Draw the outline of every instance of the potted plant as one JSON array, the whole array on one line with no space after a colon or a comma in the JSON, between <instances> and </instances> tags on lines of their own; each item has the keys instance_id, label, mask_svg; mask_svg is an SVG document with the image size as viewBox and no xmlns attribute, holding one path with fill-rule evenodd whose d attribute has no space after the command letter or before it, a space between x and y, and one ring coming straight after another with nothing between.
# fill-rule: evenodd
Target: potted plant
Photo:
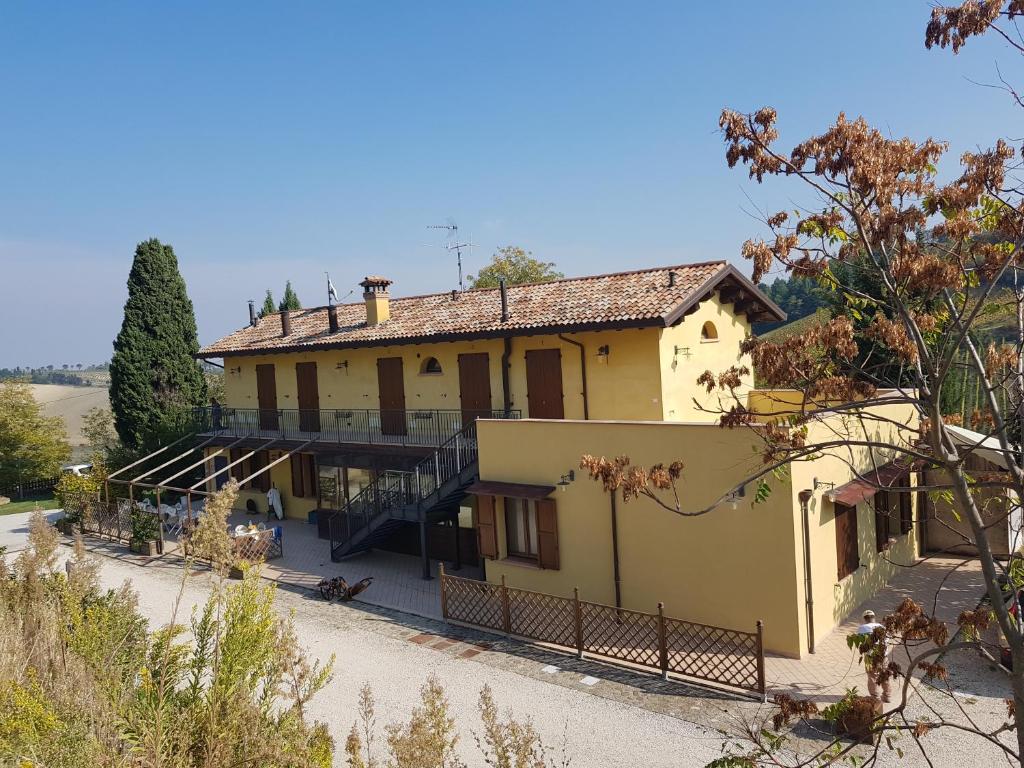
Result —
<instances>
[{"instance_id":1,"label":"potted plant","mask_svg":"<svg viewBox=\"0 0 1024 768\"><path fill-rule=\"evenodd\" d=\"M859 696L855 688L849 688L840 700L822 709L822 717L833 725L836 736L847 736L863 743L872 743L876 736L872 728L872 724L876 717L882 714L881 702L869 696Z\"/></svg>"},{"instance_id":2,"label":"potted plant","mask_svg":"<svg viewBox=\"0 0 1024 768\"><path fill-rule=\"evenodd\" d=\"M159 521L156 515L142 510L134 509L131 516L131 529L130 547L133 552L149 556L155 556L158 552Z\"/></svg>"}]
</instances>

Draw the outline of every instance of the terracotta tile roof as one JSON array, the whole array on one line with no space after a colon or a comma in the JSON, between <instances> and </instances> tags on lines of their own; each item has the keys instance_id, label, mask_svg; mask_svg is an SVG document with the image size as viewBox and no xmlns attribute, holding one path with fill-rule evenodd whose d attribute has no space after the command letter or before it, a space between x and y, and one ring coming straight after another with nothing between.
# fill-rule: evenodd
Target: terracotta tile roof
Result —
<instances>
[{"instance_id":1,"label":"terracotta tile roof","mask_svg":"<svg viewBox=\"0 0 1024 768\"><path fill-rule=\"evenodd\" d=\"M327 306L290 311L291 334L283 336L279 313L269 315L201 349L200 357L305 349L380 346L394 344L599 329L603 327L668 326L711 291L726 283L745 290L748 302L753 296L754 308L745 311L784 320L785 315L734 268L722 260L512 286L507 289L510 319L502 323L500 289L469 290L452 299L452 292L390 299L390 319L376 326L366 326L365 302L337 305L339 331L329 333Z\"/></svg>"}]
</instances>

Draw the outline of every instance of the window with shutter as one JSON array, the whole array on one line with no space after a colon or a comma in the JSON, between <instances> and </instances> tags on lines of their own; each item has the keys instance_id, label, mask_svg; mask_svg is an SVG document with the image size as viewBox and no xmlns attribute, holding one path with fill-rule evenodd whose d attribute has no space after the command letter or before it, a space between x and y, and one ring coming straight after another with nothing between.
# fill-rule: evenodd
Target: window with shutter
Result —
<instances>
[{"instance_id":1,"label":"window with shutter","mask_svg":"<svg viewBox=\"0 0 1024 768\"><path fill-rule=\"evenodd\" d=\"M265 468L269 463L269 455L267 451L259 451L250 459L251 472L254 474ZM265 471L255 477L251 483L253 488L264 493L270 490L270 471Z\"/></svg>"},{"instance_id":2,"label":"window with shutter","mask_svg":"<svg viewBox=\"0 0 1024 768\"><path fill-rule=\"evenodd\" d=\"M558 570L559 566L559 554L556 503L553 499L542 499L535 502L537 525L538 555L540 568Z\"/></svg>"},{"instance_id":3,"label":"window with shutter","mask_svg":"<svg viewBox=\"0 0 1024 768\"><path fill-rule=\"evenodd\" d=\"M876 551L881 552L885 549L890 535L890 522L892 510L892 501L895 495L885 491L878 491L874 497L874 508L876 543Z\"/></svg>"},{"instance_id":4,"label":"window with shutter","mask_svg":"<svg viewBox=\"0 0 1024 768\"><path fill-rule=\"evenodd\" d=\"M835 515L838 579L841 580L852 574L859 566L859 550L857 538L857 512L855 507L836 503L834 507Z\"/></svg>"},{"instance_id":5,"label":"window with shutter","mask_svg":"<svg viewBox=\"0 0 1024 768\"><path fill-rule=\"evenodd\" d=\"M304 470L304 482L305 496L308 498L318 498L318 482L316 460L315 455L311 454L303 454Z\"/></svg>"},{"instance_id":6,"label":"window with shutter","mask_svg":"<svg viewBox=\"0 0 1024 768\"><path fill-rule=\"evenodd\" d=\"M495 502L495 497L488 495L477 496L477 531L479 556L496 560L498 556Z\"/></svg>"},{"instance_id":7,"label":"window with shutter","mask_svg":"<svg viewBox=\"0 0 1024 768\"><path fill-rule=\"evenodd\" d=\"M298 498L302 498L304 494L303 459L302 454L291 454L290 460L292 487L292 495Z\"/></svg>"},{"instance_id":8,"label":"window with shutter","mask_svg":"<svg viewBox=\"0 0 1024 768\"><path fill-rule=\"evenodd\" d=\"M907 534L912 530L913 526L912 497L912 493L908 491L900 494L899 498L900 528L901 534ZM902 481L904 486L909 486L909 476Z\"/></svg>"}]
</instances>

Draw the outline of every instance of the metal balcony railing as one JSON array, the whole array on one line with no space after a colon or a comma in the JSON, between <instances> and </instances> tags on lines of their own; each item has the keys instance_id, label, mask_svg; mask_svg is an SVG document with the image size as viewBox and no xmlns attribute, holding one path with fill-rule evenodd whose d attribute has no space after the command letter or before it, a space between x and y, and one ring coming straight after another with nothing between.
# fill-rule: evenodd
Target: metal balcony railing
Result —
<instances>
[{"instance_id":1,"label":"metal balcony railing","mask_svg":"<svg viewBox=\"0 0 1024 768\"><path fill-rule=\"evenodd\" d=\"M495 410L464 412L456 410L417 409L395 410L351 409L243 409L223 407L196 408L193 413L197 431L237 438L248 437L275 437L298 440L316 439L320 442L439 447L477 418L520 419L519 410Z\"/></svg>"},{"instance_id":2,"label":"metal balcony railing","mask_svg":"<svg viewBox=\"0 0 1024 768\"><path fill-rule=\"evenodd\" d=\"M411 471L387 471L377 476L376 480L351 499L341 511L332 516L330 523L330 535L332 558L344 555L356 537L365 529L371 528L389 518L409 520L418 520L452 488L465 480L465 470L474 470L478 459L478 445L475 419L453 435L428 457L419 462Z\"/></svg>"}]
</instances>

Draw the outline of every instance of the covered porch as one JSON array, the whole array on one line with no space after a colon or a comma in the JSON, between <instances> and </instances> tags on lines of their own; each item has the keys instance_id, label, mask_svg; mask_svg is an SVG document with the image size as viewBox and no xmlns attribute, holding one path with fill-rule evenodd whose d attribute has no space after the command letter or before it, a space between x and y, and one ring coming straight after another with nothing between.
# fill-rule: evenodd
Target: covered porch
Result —
<instances>
[{"instance_id":1,"label":"covered porch","mask_svg":"<svg viewBox=\"0 0 1024 768\"><path fill-rule=\"evenodd\" d=\"M284 585L315 590L321 579L342 576L351 584L365 577L373 577L372 585L355 599L360 602L435 619L441 619L440 583L437 577L439 560L430 559L429 563L433 579L423 580L423 565L419 555L376 549L356 555L341 562L331 562L328 543L317 537L317 526L300 520L287 519L273 523L283 528L282 556L263 564L263 577ZM479 567L463 564L457 575L480 580L484 575ZM229 525L248 524L255 517L242 510L236 510L229 519ZM445 562L446 571L450 572L455 563Z\"/></svg>"}]
</instances>

